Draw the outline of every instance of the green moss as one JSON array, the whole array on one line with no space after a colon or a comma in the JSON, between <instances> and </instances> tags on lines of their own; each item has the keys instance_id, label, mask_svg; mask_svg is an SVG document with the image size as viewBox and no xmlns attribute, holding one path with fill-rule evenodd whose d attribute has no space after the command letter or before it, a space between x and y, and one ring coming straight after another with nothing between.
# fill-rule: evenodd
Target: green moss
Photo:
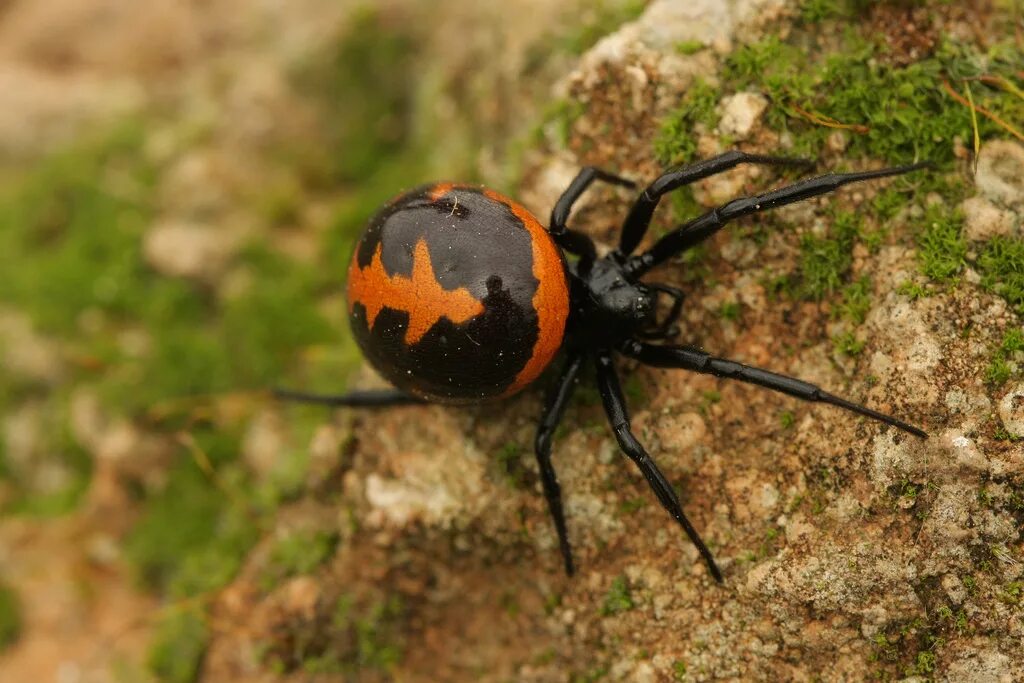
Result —
<instances>
[{"instance_id":1,"label":"green moss","mask_svg":"<svg viewBox=\"0 0 1024 683\"><path fill-rule=\"evenodd\" d=\"M849 18L852 10L851 3L846 0L803 0L800 5L800 17L803 22L808 23L817 23L827 19Z\"/></svg>"},{"instance_id":2,"label":"green moss","mask_svg":"<svg viewBox=\"0 0 1024 683\"><path fill-rule=\"evenodd\" d=\"M996 45L986 52L953 43L942 44L936 55L904 67L896 67L882 59L889 47L876 36L849 27L842 36L842 46L827 55L774 37L740 48L728 57L723 79L731 92L754 88L767 94L773 105L767 114L768 124L777 130L786 130L793 136L795 152L815 156L835 126L845 127L849 143L847 157L865 156L897 163L923 158L944 166L954 161L954 137L968 138L972 132L969 110L957 102L941 87L943 78L988 75L1011 77L1020 68L1021 58L1010 42ZM1019 99L980 85L976 90L980 103L1010 121L1019 120L1024 107ZM845 14L849 3L826 0L809 0L801 7L805 20L814 21ZM1005 134L995 123L982 118L979 122L981 137Z\"/></svg>"},{"instance_id":3,"label":"green moss","mask_svg":"<svg viewBox=\"0 0 1024 683\"><path fill-rule=\"evenodd\" d=\"M92 382L113 412L131 417L146 412L156 404L190 395L263 387L280 380L298 348L334 341L334 332L317 311L317 279L308 269L254 248L243 254L238 262L252 273L252 284L242 295L221 304L201 286L158 274L149 268L142 253L142 235L154 216L154 186L158 171L145 161L140 126L125 126L52 156L0 191L0 298L29 314L41 331L63 337L72 356L89 359L76 369L75 381ZM145 334L148 342L141 353L130 353L117 343L117 335L125 328Z\"/></svg>"},{"instance_id":4,"label":"green moss","mask_svg":"<svg viewBox=\"0 0 1024 683\"><path fill-rule=\"evenodd\" d=\"M1018 581L1012 581L1005 585L999 599L1003 602L1010 605L1019 605L1024 597L1024 582Z\"/></svg>"},{"instance_id":5,"label":"green moss","mask_svg":"<svg viewBox=\"0 0 1024 683\"><path fill-rule=\"evenodd\" d=\"M291 576L310 573L325 563L334 554L338 541L338 534L321 531L294 532L278 540L272 549L261 579L261 585L268 590L286 578Z\"/></svg>"},{"instance_id":6,"label":"green moss","mask_svg":"<svg viewBox=\"0 0 1024 683\"><path fill-rule=\"evenodd\" d=\"M647 502L645 498L635 498L631 499L628 499L619 504L619 512L625 515L633 514L646 506Z\"/></svg>"},{"instance_id":7,"label":"green moss","mask_svg":"<svg viewBox=\"0 0 1024 683\"><path fill-rule=\"evenodd\" d=\"M783 429L789 429L793 427L795 423L795 416L793 412L789 411L783 411L780 415L780 424Z\"/></svg>"},{"instance_id":8,"label":"green moss","mask_svg":"<svg viewBox=\"0 0 1024 683\"><path fill-rule=\"evenodd\" d=\"M542 114L540 120L531 137L537 142L542 139L543 135L549 131L553 134L555 140L562 148L566 148L569 143L573 124L585 113L585 105L580 101L565 99L558 99L548 105Z\"/></svg>"},{"instance_id":9,"label":"green moss","mask_svg":"<svg viewBox=\"0 0 1024 683\"><path fill-rule=\"evenodd\" d=\"M689 40L678 42L675 47L676 52L685 55L692 55L706 48L704 41L693 39L695 40Z\"/></svg>"},{"instance_id":10,"label":"green moss","mask_svg":"<svg viewBox=\"0 0 1024 683\"><path fill-rule=\"evenodd\" d=\"M116 318L139 312L145 306L146 286L151 280L141 266L139 239L149 215L148 200L153 178L152 170L138 156L141 137L136 127L126 127L53 156L23 178L0 190L0 287L0 299L27 312L43 331L74 335L82 312L95 310Z\"/></svg>"},{"instance_id":11,"label":"green moss","mask_svg":"<svg viewBox=\"0 0 1024 683\"><path fill-rule=\"evenodd\" d=\"M605 678L610 671L609 665L599 665L582 672L575 672L571 674L569 679L570 683L595 683Z\"/></svg>"},{"instance_id":12,"label":"green moss","mask_svg":"<svg viewBox=\"0 0 1024 683\"><path fill-rule=\"evenodd\" d=\"M622 25L637 18L642 12L646 4L645 0L600 0L585 5L581 15L573 23L574 29L560 39L562 49L574 55L581 55L605 36L615 31Z\"/></svg>"},{"instance_id":13,"label":"green moss","mask_svg":"<svg viewBox=\"0 0 1024 683\"><path fill-rule=\"evenodd\" d=\"M995 386L1000 386L1010 379L1013 373L1012 369L1002 356L994 357L984 371L984 377L986 382Z\"/></svg>"},{"instance_id":14,"label":"green moss","mask_svg":"<svg viewBox=\"0 0 1024 683\"><path fill-rule=\"evenodd\" d=\"M633 374L627 378L623 384L623 390L627 399L631 405L640 404L647 401L647 394L646 383L640 375Z\"/></svg>"},{"instance_id":15,"label":"green moss","mask_svg":"<svg viewBox=\"0 0 1024 683\"><path fill-rule=\"evenodd\" d=\"M940 282L948 281L957 275L965 265L967 243L963 233L963 218L959 211L950 211L943 205L938 204L928 207L923 222L925 227L917 236L919 268L924 275Z\"/></svg>"},{"instance_id":16,"label":"green moss","mask_svg":"<svg viewBox=\"0 0 1024 683\"><path fill-rule=\"evenodd\" d=\"M908 200L907 194L894 187L888 187L877 194L872 200L871 205L873 211L880 221L885 222L894 218L898 212L907 206Z\"/></svg>"},{"instance_id":17,"label":"green moss","mask_svg":"<svg viewBox=\"0 0 1024 683\"><path fill-rule=\"evenodd\" d=\"M1001 343L996 349L989 364L986 369L984 375L986 382L998 387L1002 385L1020 371L1020 363L1009 361L1024 350L1024 331L1018 328L1007 330Z\"/></svg>"},{"instance_id":18,"label":"green moss","mask_svg":"<svg viewBox=\"0 0 1024 683\"><path fill-rule=\"evenodd\" d=\"M186 608L172 612L161 620L157 627L156 634L147 656L147 667L155 678L163 683L192 683L198 680L199 670L207 647L210 634L202 611L197 608Z\"/></svg>"},{"instance_id":19,"label":"green moss","mask_svg":"<svg viewBox=\"0 0 1024 683\"><path fill-rule=\"evenodd\" d=\"M972 630L969 624L965 610L962 609L957 612L953 625L954 630L956 631L958 635L964 635L968 633Z\"/></svg>"},{"instance_id":20,"label":"green moss","mask_svg":"<svg viewBox=\"0 0 1024 683\"><path fill-rule=\"evenodd\" d=\"M804 298L819 299L839 289L852 263L852 248L862 226L862 219L852 212L841 212L836 215L828 235L820 237L806 233L801 240L801 260L799 278L799 292Z\"/></svg>"},{"instance_id":21,"label":"green moss","mask_svg":"<svg viewBox=\"0 0 1024 683\"><path fill-rule=\"evenodd\" d=\"M675 680L680 681L685 681L687 678L687 668L686 663L682 660L674 660L672 666L672 673Z\"/></svg>"},{"instance_id":22,"label":"green moss","mask_svg":"<svg viewBox=\"0 0 1024 683\"><path fill-rule=\"evenodd\" d=\"M866 342L857 338L853 332L846 332L836 336L833 340L834 347L840 353L850 356L857 356L865 349Z\"/></svg>"},{"instance_id":23,"label":"green moss","mask_svg":"<svg viewBox=\"0 0 1024 683\"><path fill-rule=\"evenodd\" d=\"M708 408L712 405L721 401L722 397L721 393L717 390L707 390L702 393L701 399L698 405L698 410L702 415L707 413Z\"/></svg>"},{"instance_id":24,"label":"green moss","mask_svg":"<svg viewBox=\"0 0 1024 683\"><path fill-rule=\"evenodd\" d=\"M625 577L619 576L614 579L610 588L603 602L600 612L601 616L607 616L629 610L634 608L635 604L632 599L630 591Z\"/></svg>"},{"instance_id":25,"label":"green moss","mask_svg":"<svg viewBox=\"0 0 1024 683\"><path fill-rule=\"evenodd\" d=\"M525 482L525 471L523 467L521 458L523 450L521 445L511 441L504 444L497 454L497 464L502 477L508 485L514 488L520 488Z\"/></svg>"},{"instance_id":26,"label":"green moss","mask_svg":"<svg viewBox=\"0 0 1024 683\"><path fill-rule=\"evenodd\" d=\"M907 676L924 675L930 674L935 671L936 663L936 655L930 651L922 651L918 652L913 666L908 668L906 672Z\"/></svg>"},{"instance_id":27,"label":"green moss","mask_svg":"<svg viewBox=\"0 0 1024 683\"><path fill-rule=\"evenodd\" d=\"M312 304L317 301L317 276L281 257L259 249L251 249L244 259L245 263L259 274L260 281L239 297L230 301L223 307L220 340L228 349L228 367L234 387L267 387L281 379L295 350L321 344L338 343L335 331Z\"/></svg>"},{"instance_id":28,"label":"green moss","mask_svg":"<svg viewBox=\"0 0 1024 683\"><path fill-rule=\"evenodd\" d=\"M387 672L402 660L402 641L400 632L405 609L397 596L375 602L367 603L350 594L342 594L331 610L321 618L308 622L295 623L282 641L268 644L264 660L271 669L283 674L299 670L309 674L364 674L372 670Z\"/></svg>"},{"instance_id":29,"label":"green moss","mask_svg":"<svg viewBox=\"0 0 1024 683\"><path fill-rule=\"evenodd\" d=\"M316 60L298 74L296 80L302 90L324 103L325 119L331 123L324 128L329 137L321 150L309 150L325 173L323 182L359 182L375 173L392 158L404 151L413 136L415 80L420 72L416 63L420 43L409 25L403 24L401 15L390 21L386 14L368 6L353 14L348 30L336 43L332 53Z\"/></svg>"},{"instance_id":30,"label":"green moss","mask_svg":"<svg viewBox=\"0 0 1024 683\"><path fill-rule=\"evenodd\" d=\"M0 652L12 645L18 638L21 632L22 622L20 601L15 591L7 585L0 584Z\"/></svg>"},{"instance_id":31,"label":"green moss","mask_svg":"<svg viewBox=\"0 0 1024 683\"><path fill-rule=\"evenodd\" d=\"M871 299L872 285L870 277L866 275L843 287L841 294L841 301L836 310L838 314L858 325L863 323L871 306Z\"/></svg>"},{"instance_id":32,"label":"green moss","mask_svg":"<svg viewBox=\"0 0 1024 683\"><path fill-rule=\"evenodd\" d=\"M22 472L20 468L12 466L0 467L0 477L11 485L11 494L2 509L4 513L46 517L50 517L64 514L74 509L85 494L92 471L92 459L89 454L73 437L69 423L68 408L69 399L65 392L44 397L38 456L58 468L65 477L64 484L56 488L38 489L29 467L29 472ZM0 374L0 394L4 389L4 378Z\"/></svg>"},{"instance_id":33,"label":"green moss","mask_svg":"<svg viewBox=\"0 0 1024 683\"><path fill-rule=\"evenodd\" d=\"M995 237L988 243L979 257L978 266L982 276L982 285L1001 296L1019 313L1024 313L1024 239L1017 239L1002 237Z\"/></svg>"},{"instance_id":34,"label":"green moss","mask_svg":"<svg viewBox=\"0 0 1024 683\"><path fill-rule=\"evenodd\" d=\"M145 586L181 598L201 594L219 587L231 579L237 571L245 554L257 538L258 529L250 511L233 506L231 497L225 495L193 461L184 459L170 470L165 487L148 498L138 521L125 540L125 553ZM213 437L200 434L199 438L214 464L231 457L211 442Z\"/></svg>"},{"instance_id":35,"label":"green moss","mask_svg":"<svg viewBox=\"0 0 1024 683\"><path fill-rule=\"evenodd\" d=\"M917 283L910 281L906 281L898 286L897 291L911 299L912 301L922 298L928 294L927 288Z\"/></svg>"},{"instance_id":36,"label":"green moss","mask_svg":"<svg viewBox=\"0 0 1024 683\"><path fill-rule=\"evenodd\" d=\"M734 321L739 320L742 310L741 305L737 302L724 302L719 309L719 316L725 320Z\"/></svg>"},{"instance_id":37,"label":"green moss","mask_svg":"<svg viewBox=\"0 0 1024 683\"><path fill-rule=\"evenodd\" d=\"M720 95L719 90L702 80L697 80L687 90L679 107L668 114L661 124L654 142L654 151L657 159L664 165L676 164L691 161L695 158L697 150L697 135L693 128L698 123L710 128L718 124L718 116L715 110Z\"/></svg>"}]
</instances>

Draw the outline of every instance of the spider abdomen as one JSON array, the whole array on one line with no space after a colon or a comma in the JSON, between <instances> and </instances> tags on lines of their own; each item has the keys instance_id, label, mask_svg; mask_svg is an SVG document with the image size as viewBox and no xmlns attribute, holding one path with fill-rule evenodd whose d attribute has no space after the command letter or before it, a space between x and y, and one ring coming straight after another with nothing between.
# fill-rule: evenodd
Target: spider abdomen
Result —
<instances>
[{"instance_id":1,"label":"spider abdomen","mask_svg":"<svg viewBox=\"0 0 1024 683\"><path fill-rule=\"evenodd\" d=\"M359 346L378 371L395 386L426 399L455 403L511 395L539 377L561 346L569 309L567 277L562 254L542 225L522 206L495 191L469 186L441 184L417 188L394 199L373 218L356 245L349 269L347 293L350 323Z\"/></svg>"}]
</instances>

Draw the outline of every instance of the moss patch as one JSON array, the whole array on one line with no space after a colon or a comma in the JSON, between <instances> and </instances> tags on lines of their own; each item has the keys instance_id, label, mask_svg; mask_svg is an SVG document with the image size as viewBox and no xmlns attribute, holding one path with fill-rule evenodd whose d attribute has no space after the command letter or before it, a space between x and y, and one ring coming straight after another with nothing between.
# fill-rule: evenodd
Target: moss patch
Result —
<instances>
[{"instance_id":1,"label":"moss patch","mask_svg":"<svg viewBox=\"0 0 1024 683\"><path fill-rule=\"evenodd\" d=\"M852 248L862 225L860 218L855 214L847 212L836 214L830 233L820 237L808 233L803 236L800 244L801 254L800 279L799 291L804 297L818 299L835 291L840 287L852 261Z\"/></svg>"},{"instance_id":2,"label":"moss patch","mask_svg":"<svg viewBox=\"0 0 1024 683\"><path fill-rule=\"evenodd\" d=\"M646 4L646 0L600 0L583 5L582 16L575 17L571 24L574 28L560 39L559 43L564 50L573 55L581 55L606 35L610 34L623 24L636 18L641 14Z\"/></svg>"},{"instance_id":3,"label":"moss patch","mask_svg":"<svg viewBox=\"0 0 1024 683\"><path fill-rule=\"evenodd\" d=\"M340 595L331 608L311 622L295 623L286 636L286 641L269 645L264 661L271 668L282 672L303 671L309 674L327 673L340 674L366 673L372 671L387 672L403 659L403 629L405 609L400 598L393 596L372 602L348 593Z\"/></svg>"},{"instance_id":4,"label":"moss patch","mask_svg":"<svg viewBox=\"0 0 1024 683\"><path fill-rule=\"evenodd\" d=\"M278 540L271 551L269 560L262 574L261 583L264 589L269 589L286 578L295 575L310 573L323 564L333 555L338 543L338 534L321 531L295 532Z\"/></svg>"},{"instance_id":5,"label":"moss patch","mask_svg":"<svg viewBox=\"0 0 1024 683\"><path fill-rule=\"evenodd\" d=\"M1001 296L1019 313L1024 314L1024 239L997 237L986 245L978 260L978 266L982 276L982 285Z\"/></svg>"},{"instance_id":6,"label":"moss patch","mask_svg":"<svg viewBox=\"0 0 1024 683\"><path fill-rule=\"evenodd\" d=\"M662 122L654 143L654 153L659 162L665 165L676 164L695 160L697 148L697 134L694 127L699 124L709 129L718 124L717 106L720 94L719 90L702 80L697 80L687 90L679 107L668 114Z\"/></svg>"},{"instance_id":7,"label":"moss patch","mask_svg":"<svg viewBox=\"0 0 1024 683\"><path fill-rule=\"evenodd\" d=\"M18 597L14 590L6 585L0 584L0 651L4 650L16 641L21 631L21 609Z\"/></svg>"},{"instance_id":8,"label":"moss patch","mask_svg":"<svg viewBox=\"0 0 1024 683\"><path fill-rule=\"evenodd\" d=\"M750 88L763 91L773 103L767 115L770 126L793 135L793 149L801 155L816 156L824 146L825 138L838 128L845 131L850 141L847 157L865 156L896 162L927 160L943 165L954 161L953 137L967 138L972 132L971 112L956 101L943 87L943 79L975 77L985 73L1006 79L1020 68L1021 58L1009 44L998 44L986 52L952 42L942 45L935 55L901 68L883 61L887 48L880 38L849 29L843 34L839 50L823 53L773 37L756 44L741 47L728 57L723 79L731 92ZM1011 121L1018 120L1024 106L1012 97L1000 95L998 87L981 87L978 94L985 106ZM1006 131L990 120L979 121L979 134L983 137L1002 134ZM838 3L813 3L818 14L826 4L837 7Z\"/></svg>"},{"instance_id":9,"label":"moss patch","mask_svg":"<svg viewBox=\"0 0 1024 683\"><path fill-rule=\"evenodd\" d=\"M635 607L628 584L624 576L619 576L614 579L602 605L600 612L602 616L606 616L630 610Z\"/></svg>"},{"instance_id":10,"label":"moss patch","mask_svg":"<svg viewBox=\"0 0 1024 683\"><path fill-rule=\"evenodd\" d=\"M987 382L997 387L1002 385L1015 375L1020 373L1021 363L1021 357L1024 353L1024 333L1020 328L1007 331L1001 343L994 353L990 362L985 371L985 378Z\"/></svg>"},{"instance_id":11,"label":"moss patch","mask_svg":"<svg viewBox=\"0 0 1024 683\"><path fill-rule=\"evenodd\" d=\"M928 207L923 221L924 227L917 238L918 248L917 256L921 273L936 281L948 281L958 274L966 264L967 242L963 234L963 217L959 211L951 211L945 206L937 204Z\"/></svg>"},{"instance_id":12,"label":"moss patch","mask_svg":"<svg viewBox=\"0 0 1024 683\"><path fill-rule=\"evenodd\" d=\"M190 597L221 586L233 577L248 549L258 536L258 529L247 510L232 507L232 500L210 482L207 475L192 460L183 460L169 472L166 486L147 500L142 515L125 541L125 553L137 569L139 577L146 586L169 593L176 598ZM234 457L229 453L219 457Z\"/></svg>"},{"instance_id":13,"label":"moss patch","mask_svg":"<svg viewBox=\"0 0 1024 683\"><path fill-rule=\"evenodd\" d=\"M192 683L197 680L202 660L206 650L209 637L209 632L204 615L199 609L191 607L171 612L161 620L147 657L147 668L155 678L163 683Z\"/></svg>"}]
</instances>

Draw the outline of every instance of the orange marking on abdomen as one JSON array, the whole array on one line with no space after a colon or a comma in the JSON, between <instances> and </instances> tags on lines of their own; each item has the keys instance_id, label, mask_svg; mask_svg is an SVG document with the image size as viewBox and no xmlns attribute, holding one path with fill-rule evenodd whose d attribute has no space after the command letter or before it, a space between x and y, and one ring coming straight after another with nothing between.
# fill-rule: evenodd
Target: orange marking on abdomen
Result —
<instances>
[{"instance_id":1,"label":"orange marking on abdomen","mask_svg":"<svg viewBox=\"0 0 1024 683\"><path fill-rule=\"evenodd\" d=\"M429 198L432 202L435 202L441 198L453 189L460 186L454 183L440 183L431 187L427 194Z\"/></svg>"},{"instance_id":2,"label":"orange marking on abdomen","mask_svg":"<svg viewBox=\"0 0 1024 683\"><path fill-rule=\"evenodd\" d=\"M383 308L407 312L409 319L404 340L407 345L415 345L440 318L445 317L457 324L465 322L483 312L484 304L463 287L452 290L445 290L436 279L426 242L421 238L414 247L411 277L387 274L382 264L382 245L378 244L369 266L361 268L358 263L357 254L353 255L348 276L348 300L350 314L354 303L361 303L365 308L368 328L372 330L377 317Z\"/></svg>"},{"instance_id":3,"label":"orange marking on abdomen","mask_svg":"<svg viewBox=\"0 0 1024 683\"><path fill-rule=\"evenodd\" d=\"M534 381L548 365L561 346L569 309L568 287L561 253L547 231L527 209L513 200L492 190L483 190L486 196L507 206L529 231L532 251L532 271L539 284L531 302L538 317L538 337L526 364L503 395L507 396L517 392Z\"/></svg>"}]
</instances>

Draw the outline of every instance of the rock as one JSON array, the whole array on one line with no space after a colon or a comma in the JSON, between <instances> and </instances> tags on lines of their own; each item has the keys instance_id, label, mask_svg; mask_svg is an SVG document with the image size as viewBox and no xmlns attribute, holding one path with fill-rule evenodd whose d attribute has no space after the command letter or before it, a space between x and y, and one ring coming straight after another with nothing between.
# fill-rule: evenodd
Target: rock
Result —
<instances>
[{"instance_id":1,"label":"rock","mask_svg":"<svg viewBox=\"0 0 1024 683\"><path fill-rule=\"evenodd\" d=\"M1012 213L1001 209L982 197L977 196L966 199L961 205L965 220L965 234L970 241L979 241L988 240L996 236L1008 236L1012 234L1014 225L1014 217Z\"/></svg>"},{"instance_id":2,"label":"rock","mask_svg":"<svg viewBox=\"0 0 1024 683\"><path fill-rule=\"evenodd\" d=\"M3 95L3 104L0 108L0 154L18 157L43 153L73 141L85 131L111 124L140 109L144 101L141 90L137 85L123 79L103 80L84 74L73 75L48 72L27 66L7 63L0 65L0 91Z\"/></svg>"},{"instance_id":3,"label":"rock","mask_svg":"<svg viewBox=\"0 0 1024 683\"><path fill-rule=\"evenodd\" d=\"M740 92L723 99L720 105L721 111L721 118L719 124L719 131L724 135L737 137L741 139L746 138L759 122L768 105L768 100L762 95L752 92Z\"/></svg>"},{"instance_id":4,"label":"rock","mask_svg":"<svg viewBox=\"0 0 1024 683\"><path fill-rule=\"evenodd\" d=\"M144 252L147 262L156 270L166 275L212 282L224 271L235 249L234 239L215 227L197 223L172 220L155 224L146 234L144 242Z\"/></svg>"},{"instance_id":5,"label":"rock","mask_svg":"<svg viewBox=\"0 0 1024 683\"><path fill-rule=\"evenodd\" d=\"M587 67L605 61L619 62L628 54L640 48L674 53L674 47L681 42L697 41L721 51L728 51L736 31L761 23L767 16L778 13L785 4L782 0L745 0L726 2L719 0L693 0L687 3L674 0L657 0L648 5L643 14L635 21L623 26L616 32L602 39L584 58Z\"/></svg>"},{"instance_id":6,"label":"rock","mask_svg":"<svg viewBox=\"0 0 1024 683\"><path fill-rule=\"evenodd\" d=\"M947 430L941 434L941 445L952 453L957 464L965 469L983 472L988 469L987 460L974 441L957 430Z\"/></svg>"},{"instance_id":7,"label":"rock","mask_svg":"<svg viewBox=\"0 0 1024 683\"><path fill-rule=\"evenodd\" d=\"M174 163L161 180L159 191L162 206L172 208L179 215L200 217L214 215L228 208L231 202L231 192L238 183L236 167L221 154L210 150L197 150L186 153Z\"/></svg>"},{"instance_id":8,"label":"rock","mask_svg":"<svg viewBox=\"0 0 1024 683\"><path fill-rule=\"evenodd\" d=\"M968 599L968 592L960 578L953 574L945 574L941 580L941 584L949 599L956 605L961 605Z\"/></svg>"},{"instance_id":9,"label":"rock","mask_svg":"<svg viewBox=\"0 0 1024 683\"><path fill-rule=\"evenodd\" d=\"M36 332L29 317L19 312L0 310L0 351L3 355L5 370L10 372L13 376L32 381L48 384L55 384L63 377L65 368L60 351L56 343Z\"/></svg>"},{"instance_id":10,"label":"rock","mask_svg":"<svg viewBox=\"0 0 1024 683\"><path fill-rule=\"evenodd\" d=\"M998 406L998 413L1005 429L1011 434L1018 437L1024 437L1024 383L1017 383L1001 399Z\"/></svg>"},{"instance_id":11,"label":"rock","mask_svg":"<svg viewBox=\"0 0 1024 683\"><path fill-rule=\"evenodd\" d=\"M979 153L975 181L979 193L994 202L1014 208L1024 207L1024 145L1008 140L994 140L985 144Z\"/></svg>"},{"instance_id":12,"label":"rock","mask_svg":"<svg viewBox=\"0 0 1024 683\"><path fill-rule=\"evenodd\" d=\"M961 658L951 663L946 670L945 680L951 683L1010 683L1015 680L1020 680L1022 670L1019 659L1015 667L1008 656L994 649L983 649L965 653Z\"/></svg>"},{"instance_id":13,"label":"rock","mask_svg":"<svg viewBox=\"0 0 1024 683\"><path fill-rule=\"evenodd\" d=\"M261 411L250 421L242 441L242 457L246 464L260 477L266 479L280 463L281 454L284 450L286 443L284 430L285 426L279 412L268 408Z\"/></svg>"},{"instance_id":14,"label":"rock","mask_svg":"<svg viewBox=\"0 0 1024 683\"><path fill-rule=\"evenodd\" d=\"M836 130L831 132L826 139L826 145L829 150L836 153L841 153L849 146L849 138L843 130Z\"/></svg>"}]
</instances>

